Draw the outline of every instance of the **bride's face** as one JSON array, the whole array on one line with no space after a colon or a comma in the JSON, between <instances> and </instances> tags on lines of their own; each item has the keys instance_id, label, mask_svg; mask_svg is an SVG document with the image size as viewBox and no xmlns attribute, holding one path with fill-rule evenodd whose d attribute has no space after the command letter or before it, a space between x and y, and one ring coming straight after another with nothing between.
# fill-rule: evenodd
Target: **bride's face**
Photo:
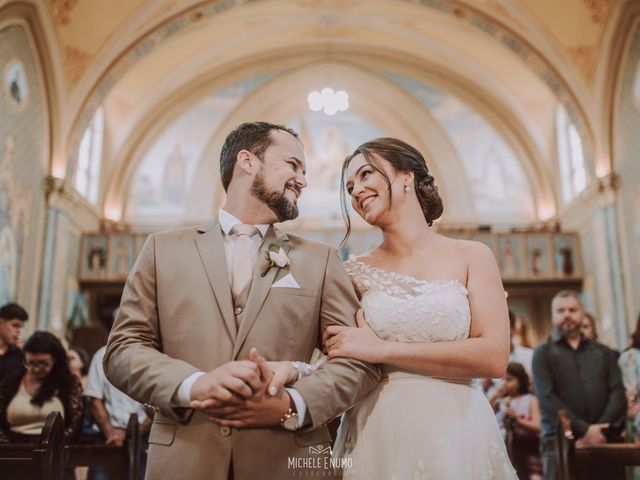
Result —
<instances>
[{"instance_id":1,"label":"bride's face","mask_svg":"<svg viewBox=\"0 0 640 480\"><path fill-rule=\"evenodd\" d=\"M383 222L389 212L389 195L393 196L392 205L395 207L403 191L403 183L396 180L400 177L391 164L382 158L376 157L391 183L391 190L380 171L368 162L362 154L357 154L351 161L345 173L345 187L351 198L352 208L371 225L379 225Z\"/></svg>"}]
</instances>

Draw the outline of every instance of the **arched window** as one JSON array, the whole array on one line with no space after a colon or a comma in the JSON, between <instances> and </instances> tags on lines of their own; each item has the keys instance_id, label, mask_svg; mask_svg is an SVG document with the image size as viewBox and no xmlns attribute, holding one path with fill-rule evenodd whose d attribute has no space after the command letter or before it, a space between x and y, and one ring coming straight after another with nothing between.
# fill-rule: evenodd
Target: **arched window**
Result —
<instances>
[{"instance_id":1,"label":"arched window","mask_svg":"<svg viewBox=\"0 0 640 480\"><path fill-rule=\"evenodd\" d=\"M565 108L560 104L557 109L556 118L556 125L558 152L562 190L562 197L564 204L568 204L581 192L585 189L587 181L587 176L581 138L574 124L571 120Z\"/></svg>"},{"instance_id":2,"label":"arched window","mask_svg":"<svg viewBox=\"0 0 640 480\"><path fill-rule=\"evenodd\" d=\"M76 190L93 204L97 204L98 199L99 181L102 156L103 151L104 117L102 108L99 108L84 133L78 151L78 160L75 183Z\"/></svg>"}]
</instances>

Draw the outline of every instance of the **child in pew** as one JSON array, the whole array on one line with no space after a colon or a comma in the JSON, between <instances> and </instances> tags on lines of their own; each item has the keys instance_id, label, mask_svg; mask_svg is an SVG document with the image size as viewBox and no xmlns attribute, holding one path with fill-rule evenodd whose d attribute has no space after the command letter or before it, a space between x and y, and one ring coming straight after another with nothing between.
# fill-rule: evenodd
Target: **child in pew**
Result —
<instances>
[{"instance_id":1,"label":"child in pew","mask_svg":"<svg viewBox=\"0 0 640 480\"><path fill-rule=\"evenodd\" d=\"M489 400L495 412L501 430L506 437L506 426L509 422L514 426L515 430L521 432L538 433L540 429L540 408L537 398L530 391L530 379L525 369L520 363L510 362L508 366L501 385L491 396Z\"/></svg>"}]
</instances>

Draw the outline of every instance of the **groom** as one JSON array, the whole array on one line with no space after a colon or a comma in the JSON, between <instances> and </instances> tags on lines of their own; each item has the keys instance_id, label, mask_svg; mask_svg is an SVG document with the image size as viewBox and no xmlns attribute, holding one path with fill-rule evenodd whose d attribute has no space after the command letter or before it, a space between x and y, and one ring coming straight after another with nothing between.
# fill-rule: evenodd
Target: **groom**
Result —
<instances>
[{"instance_id":1,"label":"groom","mask_svg":"<svg viewBox=\"0 0 640 480\"><path fill-rule=\"evenodd\" d=\"M326 470L329 441L327 423L359 400L379 382L378 368L353 359L339 358L327 361L315 371L274 395L267 391L271 376L258 352L267 360L309 361L315 347L321 346L322 331L329 325L355 326L355 313L360 305L334 248L277 230L272 224L298 217L297 199L306 185L304 150L294 130L264 122L244 123L229 134L222 149L220 161L221 179L228 196L216 219L204 226L150 235L125 285L120 310L109 338L105 360L106 375L115 386L156 411L149 441L147 479L226 479L243 480L332 475Z\"/></svg>"}]
</instances>

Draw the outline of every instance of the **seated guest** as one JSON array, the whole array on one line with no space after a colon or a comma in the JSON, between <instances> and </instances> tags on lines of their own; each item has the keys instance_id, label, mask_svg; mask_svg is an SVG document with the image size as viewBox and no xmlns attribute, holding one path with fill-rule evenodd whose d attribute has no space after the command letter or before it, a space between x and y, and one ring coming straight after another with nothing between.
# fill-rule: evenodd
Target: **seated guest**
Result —
<instances>
[{"instance_id":1,"label":"seated guest","mask_svg":"<svg viewBox=\"0 0 640 480\"><path fill-rule=\"evenodd\" d=\"M563 290L552 299L552 320L555 331L535 349L533 360L533 375L536 394L540 403L541 415L542 455L545 480L555 479L560 472L555 472L556 452L554 437L559 409L567 410L573 433L577 439L576 448L601 444L618 439L624 424L627 407L624 388L615 353L607 347L584 336L581 332L582 321L585 313L578 292ZM611 480L624 478L624 468L601 466L590 469L590 479L604 479Z\"/></svg>"},{"instance_id":2,"label":"seated guest","mask_svg":"<svg viewBox=\"0 0 640 480\"><path fill-rule=\"evenodd\" d=\"M72 346L67 349L67 357L71 373L80 381L83 391L86 387L88 379L89 361L89 357L86 351L79 347ZM80 431L80 435L85 436L95 437L99 434L90 410L90 403L88 397L83 397L83 417Z\"/></svg>"},{"instance_id":3,"label":"seated guest","mask_svg":"<svg viewBox=\"0 0 640 480\"><path fill-rule=\"evenodd\" d=\"M127 424L131 414L136 414L140 425L140 435L142 439L142 447L140 451L140 470L137 475L140 479L144 478L146 463L147 438L151 428L152 420L146 413L143 405L133 399L112 385L105 376L103 362L106 350L106 345L95 353L91 362L88 377L88 382L83 394L89 399L91 413L104 437L104 444L109 445L120 446L124 445ZM115 479L119 473L104 467L92 467L90 474L90 479L97 480Z\"/></svg>"},{"instance_id":4,"label":"seated guest","mask_svg":"<svg viewBox=\"0 0 640 480\"><path fill-rule=\"evenodd\" d=\"M67 349L67 357L71 373L76 376L81 383L83 390L86 386L89 367L89 357L86 351L79 347L72 346Z\"/></svg>"},{"instance_id":5,"label":"seated guest","mask_svg":"<svg viewBox=\"0 0 640 480\"><path fill-rule=\"evenodd\" d=\"M17 345L20 337L20 333L25 323L28 319L28 314L22 307L15 303L10 303L0 307L0 382L5 378L8 373L18 370L22 368L24 359L22 350Z\"/></svg>"},{"instance_id":6,"label":"seated guest","mask_svg":"<svg viewBox=\"0 0 640 480\"><path fill-rule=\"evenodd\" d=\"M23 443L33 443L37 442L47 416L54 411L60 412L64 418L65 440L72 438L78 429L82 413L82 391L80 383L70 371L65 350L60 341L50 333L38 330L29 338L24 347L25 357L24 366L6 375L0 386L0 425L10 442Z\"/></svg>"},{"instance_id":7,"label":"seated guest","mask_svg":"<svg viewBox=\"0 0 640 480\"><path fill-rule=\"evenodd\" d=\"M623 351L618 360L618 364L622 373L622 377L626 392L626 396L628 403L627 417L629 426L629 432L631 436L631 441L640 442L640 371L640 316L639 314L635 330L631 336L631 343L630 347Z\"/></svg>"},{"instance_id":8,"label":"seated guest","mask_svg":"<svg viewBox=\"0 0 640 480\"><path fill-rule=\"evenodd\" d=\"M537 398L530 393L530 380L523 366L519 363L511 362L507 367L501 387L497 389L489 400L496 413L500 428L506 435L506 424L511 423L517 432L526 433L538 433L540 429L540 410Z\"/></svg>"}]
</instances>

